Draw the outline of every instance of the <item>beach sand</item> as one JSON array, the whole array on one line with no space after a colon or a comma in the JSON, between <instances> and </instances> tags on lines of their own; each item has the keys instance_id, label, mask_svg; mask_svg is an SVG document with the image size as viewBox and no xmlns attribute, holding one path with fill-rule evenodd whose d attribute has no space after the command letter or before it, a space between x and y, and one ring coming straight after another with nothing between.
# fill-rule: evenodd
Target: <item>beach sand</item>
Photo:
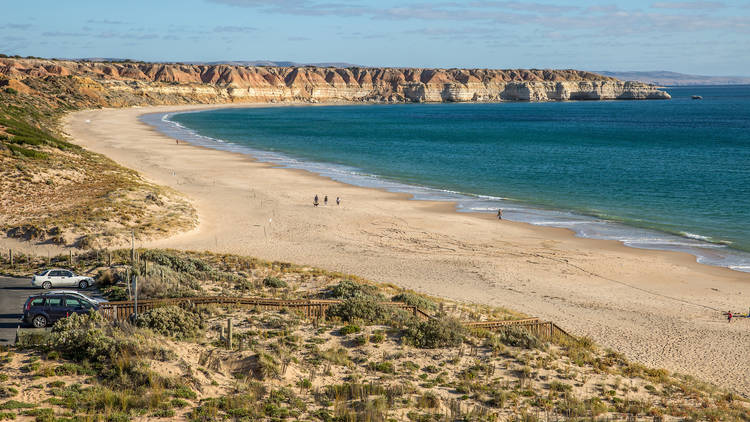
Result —
<instances>
[{"instance_id":1,"label":"beach sand","mask_svg":"<svg viewBox=\"0 0 750 422\"><path fill-rule=\"evenodd\" d=\"M165 107L112 109L77 112L66 117L66 130L79 145L106 155L159 184L167 185L187 195L198 211L200 222L198 229L163 240L138 244L144 247L162 247L234 253L352 273L379 282L388 282L432 295L505 307L553 321L575 335L590 336L599 344L621 352L636 362L696 376L750 396L750 319L738 318L730 325L718 310L746 311L750 306L750 274L697 264L693 256L680 253L639 250L623 246L618 242L576 238L570 231L498 220L492 215L455 213L453 204L410 200L406 195L345 185L304 171L277 168L242 155L183 144L170 139L137 120L145 112L207 108L192 106ZM312 207L313 195L329 196L329 206ZM336 196L343 198L341 206L334 205Z\"/></svg>"}]
</instances>

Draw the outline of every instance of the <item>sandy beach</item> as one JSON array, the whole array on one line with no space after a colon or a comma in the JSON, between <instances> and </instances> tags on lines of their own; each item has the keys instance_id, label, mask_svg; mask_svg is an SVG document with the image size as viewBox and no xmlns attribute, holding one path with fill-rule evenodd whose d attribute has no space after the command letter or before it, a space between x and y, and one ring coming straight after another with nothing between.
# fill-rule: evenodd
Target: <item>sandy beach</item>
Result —
<instances>
[{"instance_id":1,"label":"sandy beach","mask_svg":"<svg viewBox=\"0 0 750 422\"><path fill-rule=\"evenodd\" d=\"M696 376L750 396L750 361L746 358L750 335L750 319L738 318L729 325L719 310L747 311L750 306L750 274L697 264L693 256L680 253L639 250L622 246L619 242L575 238L569 230L539 227L495 219L490 215L455 213L453 204L410 200L404 195L346 185L302 171L277 168L242 155L183 144L160 134L137 119L143 113L203 108L207 106L172 106L84 111L71 114L65 119L65 129L77 144L107 156L156 183L173 187L192 201L200 217L199 228L164 240L138 244L145 247L162 247L235 253L341 271L439 296L505 307L553 321L573 334L590 336L601 345L624 353L629 358L645 364ZM313 195L329 196L329 206L312 207ZM343 198L340 207L335 205L336 196Z\"/></svg>"}]
</instances>

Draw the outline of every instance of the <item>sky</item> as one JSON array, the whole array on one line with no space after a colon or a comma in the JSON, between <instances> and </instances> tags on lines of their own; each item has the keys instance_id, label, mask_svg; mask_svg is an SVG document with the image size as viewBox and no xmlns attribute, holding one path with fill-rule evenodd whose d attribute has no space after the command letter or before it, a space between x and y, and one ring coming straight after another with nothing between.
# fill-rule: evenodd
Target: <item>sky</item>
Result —
<instances>
[{"instance_id":1,"label":"sky","mask_svg":"<svg viewBox=\"0 0 750 422\"><path fill-rule=\"evenodd\" d=\"M120 1L61 0L4 1L0 18L0 54L59 58L107 57L151 61L285 60L299 62L344 62L367 66L497 68L566 68L620 71L664 70L707 75L750 75L750 0L699 1L607 0L464 1L386 0L134 0Z\"/></svg>"}]
</instances>

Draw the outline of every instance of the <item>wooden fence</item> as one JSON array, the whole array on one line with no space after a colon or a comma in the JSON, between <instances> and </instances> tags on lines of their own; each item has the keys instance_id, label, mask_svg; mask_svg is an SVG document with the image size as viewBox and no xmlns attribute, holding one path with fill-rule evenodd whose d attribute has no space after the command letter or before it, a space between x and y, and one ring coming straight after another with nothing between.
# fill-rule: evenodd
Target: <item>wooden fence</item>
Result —
<instances>
[{"instance_id":1,"label":"wooden fence","mask_svg":"<svg viewBox=\"0 0 750 422\"><path fill-rule=\"evenodd\" d=\"M341 300L306 299L290 300L267 298L239 297L212 296L208 297L193 297L139 300L137 306L140 313L156 307L173 305L182 306L187 306L203 304L219 304L251 307L260 311L288 309L298 311L307 318L317 319L325 317L326 312L331 305L341 303ZM100 305L100 310L106 318L125 320L135 313L135 301L117 301L115 302L105 302ZM382 304L405 310L422 319L428 320L431 316L415 306L399 302L383 302Z\"/></svg>"},{"instance_id":2,"label":"wooden fence","mask_svg":"<svg viewBox=\"0 0 750 422\"><path fill-rule=\"evenodd\" d=\"M539 338L549 340L559 338L575 338L554 323L549 321L543 321L536 318L529 319L494 321L472 322L464 324L469 328L482 328L495 331L503 329L512 326L524 329Z\"/></svg>"},{"instance_id":3,"label":"wooden fence","mask_svg":"<svg viewBox=\"0 0 750 422\"><path fill-rule=\"evenodd\" d=\"M268 298L246 297L209 296L205 297L193 297L138 300L138 313L144 312L157 307L173 305L182 306L188 306L204 304L213 304L251 307L260 311L285 309L298 311L307 318L314 319L325 318L328 307L343 302L339 300L309 299L288 300ZM528 331L541 339L550 340L563 337L575 338L554 323L536 318L529 319L494 321L470 322L465 323L466 328L482 328L495 331L502 330L512 326L520 328ZM135 305L134 301L103 302L100 306L100 312L107 318L119 320L128 320L135 312ZM415 306L400 302L382 302L382 304L407 311L419 318L425 320L430 319L432 316Z\"/></svg>"}]
</instances>

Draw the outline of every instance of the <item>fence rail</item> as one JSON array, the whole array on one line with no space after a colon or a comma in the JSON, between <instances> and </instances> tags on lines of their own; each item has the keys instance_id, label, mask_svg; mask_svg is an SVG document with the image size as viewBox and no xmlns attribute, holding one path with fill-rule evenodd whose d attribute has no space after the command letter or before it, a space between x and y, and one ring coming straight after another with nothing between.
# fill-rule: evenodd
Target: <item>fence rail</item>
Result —
<instances>
[{"instance_id":1,"label":"fence rail","mask_svg":"<svg viewBox=\"0 0 750 422\"><path fill-rule=\"evenodd\" d=\"M341 300L308 299L289 300L266 298L240 297L211 296L209 297L194 297L139 300L137 304L138 312L144 312L151 309L162 306L176 305L178 306L206 304L217 304L249 306L262 311L269 310L291 309L300 311L306 318L324 318L326 312L330 306L341 303ZM108 302L100 304L100 311L106 317L119 320L125 320L135 313L135 301L118 301L116 302ZM430 319L430 315L415 306L399 302L382 302L382 304L405 310L422 319Z\"/></svg>"},{"instance_id":2,"label":"fence rail","mask_svg":"<svg viewBox=\"0 0 750 422\"><path fill-rule=\"evenodd\" d=\"M482 328L490 330L497 330L512 326L524 329L530 332L536 336L543 339L551 339L563 337L575 338L553 322L540 320L537 318L531 318L529 319L494 321L472 322L464 324L469 328Z\"/></svg>"},{"instance_id":3,"label":"fence rail","mask_svg":"<svg viewBox=\"0 0 750 422\"><path fill-rule=\"evenodd\" d=\"M324 318L329 307L343 302L339 300L311 299L299 299L295 300L249 297L206 296L204 297L193 297L139 300L137 305L139 313L158 307L171 305L186 306L205 304L218 304L244 306L252 307L261 311L287 309L300 311L305 317L315 319ZM554 323L536 318L527 319L494 321L468 322L464 324L468 328L482 328L490 330L501 330L512 326L524 329L540 338L548 340L561 337L575 338ZM128 320L135 312L135 301L114 301L100 304L100 311L105 317L118 320ZM432 318L428 313L415 306L400 302L382 302L382 304L407 311L419 318L425 320Z\"/></svg>"}]
</instances>

